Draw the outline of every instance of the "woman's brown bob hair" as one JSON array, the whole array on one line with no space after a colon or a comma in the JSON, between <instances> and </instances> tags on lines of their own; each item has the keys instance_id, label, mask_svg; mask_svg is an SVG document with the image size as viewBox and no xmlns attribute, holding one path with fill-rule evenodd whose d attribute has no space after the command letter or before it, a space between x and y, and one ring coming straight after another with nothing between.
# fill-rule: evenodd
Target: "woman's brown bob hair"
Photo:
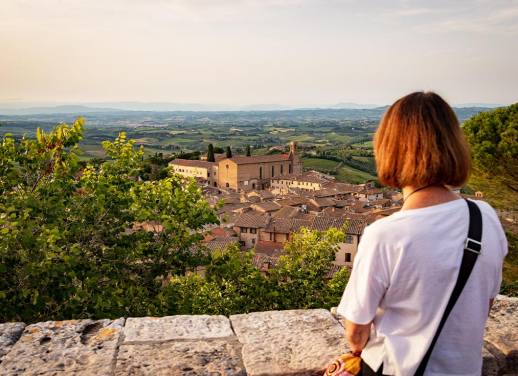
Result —
<instances>
[{"instance_id":1,"label":"woman's brown bob hair","mask_svg":"<svg viewBox=\"0 0 518 376\"><path fill-rule=\"evenodd\" d=\"M462 186L467 180L470 174L471 166L471 160L469 148L457 118L451 107L438 95L432 92L415 92L399 99L387 110L374 137L374 148L379 181L383 184L394 187L401 188L407 186L419 187L430 185L446 185L456 187Z\"/></svg>"}]
</instances>

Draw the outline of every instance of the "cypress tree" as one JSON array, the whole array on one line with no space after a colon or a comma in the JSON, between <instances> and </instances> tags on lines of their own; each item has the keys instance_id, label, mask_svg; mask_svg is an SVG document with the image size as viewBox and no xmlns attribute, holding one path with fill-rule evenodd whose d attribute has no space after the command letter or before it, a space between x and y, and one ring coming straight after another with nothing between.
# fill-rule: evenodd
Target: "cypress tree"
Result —
<instances>
[{"instance_id":1,"label":"cypress tree","mask_svg":"<svg viewBox=\"0 0 518 376\"><path fill-rule=\"evenodd\" d=\"M251 150L250 145L247 145L246 150L246 156L250 157L251 155Z\"/></svg>"},{"instance_id":2,"label":"cypress tree","mask_svg":"<svg viewBox=\"0 0 518 376\"><path fill-rule=\"evenodd\" d=\"M215 160L214 149L213 144L209 144L208 146L207 161L210 162L215 162Z\"/></svg>"},{"instance_id":3,"label":"cypress tree","mask_svg":"<svg viewBox=\"0 0 518 376\"><path fill-rule=\"evenodd\" d=\"M226 157L228 158L232 158L232 152L230 146L227 146L226 151Z\"/></svg>"}]
</instances>

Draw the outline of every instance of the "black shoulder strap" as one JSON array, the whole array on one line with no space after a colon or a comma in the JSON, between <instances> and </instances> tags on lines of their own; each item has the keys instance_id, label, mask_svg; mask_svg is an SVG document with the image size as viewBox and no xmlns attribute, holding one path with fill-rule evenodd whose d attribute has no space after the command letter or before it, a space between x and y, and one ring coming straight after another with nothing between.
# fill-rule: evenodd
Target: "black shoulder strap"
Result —
<instances>
[{"instance_id":1,"label":"black shoulder strap","mask_svg":"<svg viewBox=\"0 0 518 376\"><path fill-rule=\"evenodd\" d=\"M423 375L434 347L438 339L447 319L460 295L471 273L481 249L482 231L482 216L479 207L473 201L466 200L469 210L469 225L468 236L465 242L463 256L457 280L450 298L448 302L444 313L434 337L430 345L415 374L420 376Z\"/></svg>"}]
</instances>

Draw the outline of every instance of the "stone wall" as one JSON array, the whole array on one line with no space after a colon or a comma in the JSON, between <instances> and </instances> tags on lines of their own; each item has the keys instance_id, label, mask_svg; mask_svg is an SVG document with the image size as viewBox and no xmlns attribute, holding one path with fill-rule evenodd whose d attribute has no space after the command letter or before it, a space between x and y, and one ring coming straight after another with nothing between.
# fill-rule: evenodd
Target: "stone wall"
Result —
<instances>
[{"instance_id":1,"label":"stone wall","mask_svg":"<svg viewBox=\"0 0 518 376\"><path fill-rule=\"evenodd\" d=\"M0 375L154 375L251 375L256 376L279 375L321 375L326 364L337 355L345 351L346 345L340 320L324 309L275 311L235 315L229 317L200 315L196 316L183 315L157 318L146 317L109 320L88 320L52 321L28 325L21 323L0 323ZM518 374L518 298L498 297L488 321L483 353L484 361L483 375Z\"/></svg>"}]
</instances>

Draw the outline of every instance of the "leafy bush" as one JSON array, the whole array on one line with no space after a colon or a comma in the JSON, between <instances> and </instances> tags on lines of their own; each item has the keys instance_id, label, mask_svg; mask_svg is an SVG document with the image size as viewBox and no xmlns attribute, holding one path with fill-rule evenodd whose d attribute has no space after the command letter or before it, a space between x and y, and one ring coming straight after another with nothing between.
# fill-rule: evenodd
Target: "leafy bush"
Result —
<instances>
[{"instance_id":1,"label":"leafy bush","mask_svg":"<svg viewBox=\"0 0 518 376\"><path fill-rule=\"evenodd\" d=\"M213 254L205 272L205 277L195 274L172 277L161 297L168 312L187 314L222 314L226 315L256 311L287 309L328 308L338 305L349 277L349 269L343 268L330 279L327 275L335 257L336 248L343 237L343 232L336 229L320 232L303 229L293 235L293 239L285 245L285 255L281 256L277 265L264 274L252 265L253 252L242 253L236 245Z\"/></svg>"},{"instance_id":2,"label":"leafy bush","mask_svg":"<svg viewBox=\"0 0 518 376\"><path fill-rule=\"evenodd\" d=\"M143 151L135 149L133 142L126 140L124 132L113 142L102 142L109 161L83 167L78 162L77 145L83 134L84 121L79 118L72 126L60 125L49 133L38 130L36 140L24 138L18 143L7 134L0 142L0 321L14 320L33 321L90 317L109 317L156 314L162 311L158 297L164 280L171 274L181 274L194 265L201 264L204 256L191 250L200 238L198 231L204 224L217 222L217 218L193 181L184 181L180 176L172 176L161 180L145 182L138 178L142 167ZM158 222L164 227L161 231L148 231L137 225Z\"/></svg>"}]
</instances>

